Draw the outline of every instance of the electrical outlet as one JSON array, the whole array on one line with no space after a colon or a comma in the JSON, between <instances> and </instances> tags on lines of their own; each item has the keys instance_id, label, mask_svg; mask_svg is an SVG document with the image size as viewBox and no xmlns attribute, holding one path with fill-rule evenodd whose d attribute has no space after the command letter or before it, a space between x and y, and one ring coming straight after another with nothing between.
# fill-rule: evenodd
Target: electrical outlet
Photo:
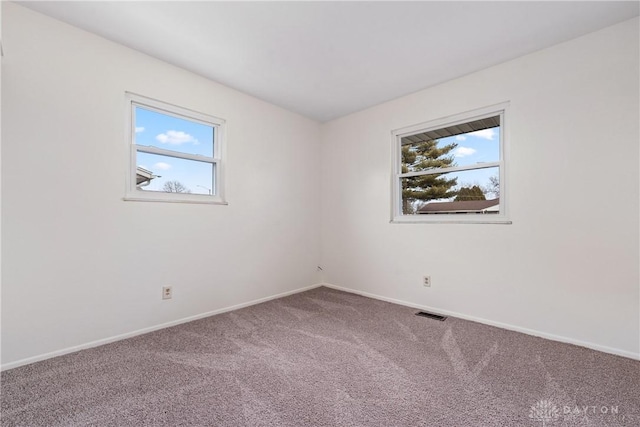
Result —
<instances>
[{"instance_id":1,"label":"electrical outlet","mask_svg":"<svg viewBox=\"0 0 640 427\"><path fill-rule=\"evenodd\" d=\"M162 299L171 299L172 297L172 287L170 286L166 286L162 288Z\"/></svg>"},{"instance_id":2,"label":"electrical outlet","mask_svg":"<svg viewBox=\"0 0 640 427\"><path fill-rule=\"evenodd\" d=\"M423 279L423 286L426 287L431 287L431 277L429 276L424 276Z\"/></svg>"}]
</instances>

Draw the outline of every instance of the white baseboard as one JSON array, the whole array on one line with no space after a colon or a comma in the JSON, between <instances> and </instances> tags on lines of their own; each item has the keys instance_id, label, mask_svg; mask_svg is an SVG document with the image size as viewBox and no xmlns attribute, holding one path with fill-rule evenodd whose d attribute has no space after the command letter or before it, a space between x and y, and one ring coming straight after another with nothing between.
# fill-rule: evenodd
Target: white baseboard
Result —
<instances>
[{"instance_id":1,"label":"white baseboard","mask_svg":"<svg viewBox=\"0 0 640 427\"><path fill-rule=\"evenodd\" d=\"M548 333L504 323L468 315L456 312L418 304L382 296L362 291L342 287L327 283L323 283L320 285L330 288L375 299L422 310L431 311L436 313L459 318L526 334L551 340L575 345L595 350L636 360L640 360L640 354L635 353L628 351L583 341L571 338Z\"/></svg>"},{"instance_id":2,"label":"white baseboard","mask_svg":"<svg viewBox=\"0 0 640 427\"><path fill-rule=\"evenodd\" d=\"M0 371L3 371L55 357L98 346L144 334L211 316L243 308L306 291L322 286L322 284L316 284L306 287L274 295L231 306L199 314L157 325L105 338L51 352L0 365Z\"/></svg>"}]
</instances>

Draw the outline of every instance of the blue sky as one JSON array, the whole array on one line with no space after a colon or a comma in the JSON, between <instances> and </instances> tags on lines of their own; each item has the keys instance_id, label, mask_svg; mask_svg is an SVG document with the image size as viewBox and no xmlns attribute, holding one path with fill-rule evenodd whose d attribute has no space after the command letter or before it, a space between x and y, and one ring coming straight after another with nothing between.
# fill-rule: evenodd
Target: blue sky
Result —
<instances>
[{"instance_id":1,"label":"blue sky","mask_svg":"<svg viewBox=\"0 0 640 427\"><path fill-rule=\"evenodd\" d=\"M136 107L135 140L136 144L156 147L169 150L212 157L214 146L214 128L210 126ZM137 166L151 171L160 177L153 180L143 190L161 191L165 182L176 180L180 182L195 194L208 194L212 187L212 165L208 163L179 159L173 157L137 152Z\"/></svg>"}]
</instances>

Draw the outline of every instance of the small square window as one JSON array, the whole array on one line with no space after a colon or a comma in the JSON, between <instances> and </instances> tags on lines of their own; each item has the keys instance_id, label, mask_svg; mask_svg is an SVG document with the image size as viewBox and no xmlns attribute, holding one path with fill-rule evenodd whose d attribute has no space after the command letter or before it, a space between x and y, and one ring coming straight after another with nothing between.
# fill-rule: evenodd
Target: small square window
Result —
<instances>
[{"instance_id":1,"label":"small square window","mask_svg":"<svg viewBox=\"0 0 640 427\"><path fill-rule=\"evenodd\" d=\"M505 114L507 103L405 128L393 132L394 159L392 193L392 222L444 222L509 223L506 213L505 180Z\"/></svg>"},{"instance_id":2,"label":"small square window","mask_svg":"<svg viewBox=\"0 0 640 427\"><path fill-rule=\"evenodd\" d=\"M128 93L127 98L129 116L127 139L130 155L130 166L127 177L127 192L125 200L224 204L222 181L222 157L224 141L224 120L140 96Z\"/></svg>"}]
</instances>

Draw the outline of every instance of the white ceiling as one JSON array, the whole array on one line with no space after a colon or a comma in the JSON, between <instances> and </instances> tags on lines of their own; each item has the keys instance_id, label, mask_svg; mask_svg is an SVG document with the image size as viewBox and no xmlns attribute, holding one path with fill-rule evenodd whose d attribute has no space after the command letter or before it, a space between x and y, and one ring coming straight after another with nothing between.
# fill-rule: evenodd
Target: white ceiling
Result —
<instances>
[{"instance_id":1,"label":"white ceiling","mask_svg":"<svg viewBox=\"0 0 640 427\"><path fill-rule=\"evenodd\" d=\"M51 2L20 2L25 6L194 72L272 103L320 121L330 120L591 32L638 15L638 2L314 2L121 2Z\"/></svg>"}]
</instances>

